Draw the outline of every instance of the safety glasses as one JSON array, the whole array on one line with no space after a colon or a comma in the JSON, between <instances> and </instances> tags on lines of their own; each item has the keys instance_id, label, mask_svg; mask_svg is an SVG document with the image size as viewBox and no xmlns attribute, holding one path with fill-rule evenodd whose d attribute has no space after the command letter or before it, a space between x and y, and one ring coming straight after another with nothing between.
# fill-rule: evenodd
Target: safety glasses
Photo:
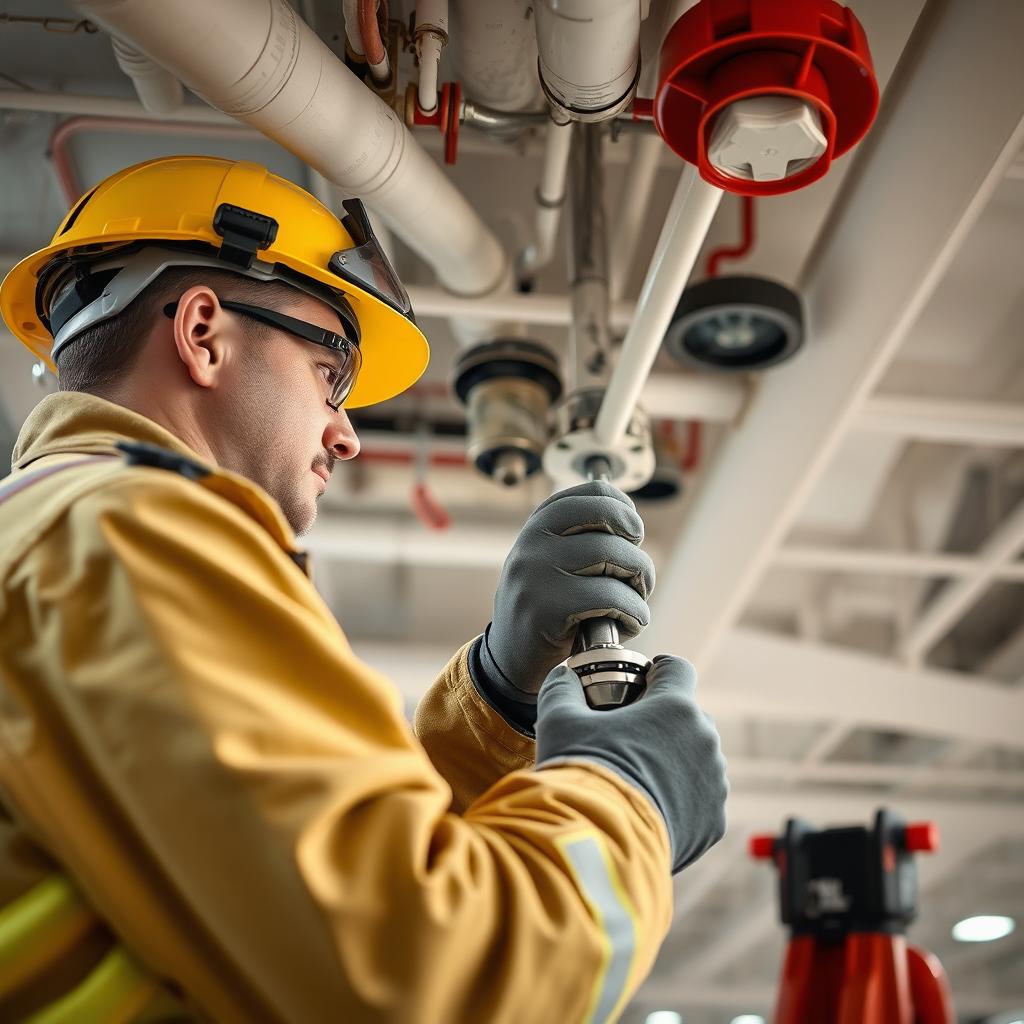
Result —
<instances>
[{"instance_id":1,"label":"safety glasses","mask_svg":"<svg viewBox=\"0 0 1024 1024\"><path fill-rule=\"evenodd\" d=\"M350 199L342 203L346 214L342 219L342 223L355 242L355 247L334 253L329 260L328 268L343 280L371 294L410 320L415 323L410 298L374 233L364 206L360 200Z\"/></svg>"},{"instance_id":2,"label":"safety glasses","mask_svg":"<svg viewBox=\"0 0 1024 1024\"><path fill-rule=\"evenodd\" d=\"M312 343L326 348L342 356L340 364L332 367L328 382L330 392L326 403L335 411L339 410L353 389L362 363L362 357L359 342L358 325L353 316L351 324L342 315L342 321L347 332L352 330L353 336L337 333L271 309L219 298L220 305L226 309L279 329ZM171 319L175 316L178 304L176 300L164 306L163 313Z\"/></svg>"}]
</instances>

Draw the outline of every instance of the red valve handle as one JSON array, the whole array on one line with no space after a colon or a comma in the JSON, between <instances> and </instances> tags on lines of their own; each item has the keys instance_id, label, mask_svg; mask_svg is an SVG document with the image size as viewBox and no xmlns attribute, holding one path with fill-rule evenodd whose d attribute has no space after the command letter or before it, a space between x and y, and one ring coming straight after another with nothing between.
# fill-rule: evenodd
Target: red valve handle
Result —
<instances>
[{"instance_id":1,"label":"red valve handle","mask_svg":"<svg viewBox=\"0 0 1024 1024\"><path fill-rule=\"evenodd\" d=\"M939 828L932 822L920 822L906 825L904 843L905 849L909 852L934 852L938 851L940 844Z\"/></svg>"}]
</instances>

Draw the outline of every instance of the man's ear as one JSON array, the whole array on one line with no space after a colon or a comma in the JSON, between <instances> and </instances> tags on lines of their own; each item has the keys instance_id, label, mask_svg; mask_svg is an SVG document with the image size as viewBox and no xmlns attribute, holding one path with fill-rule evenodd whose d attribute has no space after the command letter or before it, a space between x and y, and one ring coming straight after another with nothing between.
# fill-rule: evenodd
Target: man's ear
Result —
<instances>
[{"instance_id":1,"label":"man's ear","mask_svg":"<svg viewBox=\"0 0 1024 1024\"><path fill-rule=\"evenodd\" d=\"M196 285L184 292L178 300L172 328L174 342L178 357L185 366L194 384L206 388L215 388L231 347L233 322L221 305L215 292L207 285Z\"/></svg>"}]
</instances>

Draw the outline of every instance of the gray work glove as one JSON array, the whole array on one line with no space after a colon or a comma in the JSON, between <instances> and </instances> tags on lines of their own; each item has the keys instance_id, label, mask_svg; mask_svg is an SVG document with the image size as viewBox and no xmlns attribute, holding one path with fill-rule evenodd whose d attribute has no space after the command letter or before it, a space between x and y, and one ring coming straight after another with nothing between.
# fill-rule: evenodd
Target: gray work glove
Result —
<instances>
[{"instance_id":1,"label":"gray work glove","mask_svg":"<svg viewBox=\"0 0 1024 1024\"><path fill-rule=\"evenodd\" d=\"M683 659L662 655L655 658L648 674L646 691L634 703L611 711L594 711L587 704L579 678L568 666L559 666L547 678L539 694L536 763L538 768L583 761L603 765L646 794L663 816L671 841L674 873L689 865L723 837L725 830L725 803L729 789L718 732L709 717L701 711L695 700L696 674L692 665Z\"/></svg>"},{"instance_id":2,"label":"gray work glove","mask_svg":"<svg viewBox=\"0 0 1024 1024\"><path fill-rule=\"evenodd\" d=\"M623 492L604 482L589 482L558 492L538 506L524 526L504 563L495 597L492 621L470 653L470 670L479 691L511 721L530 732L536 716L536 695L549 671L570 655L578 624L585 618L604 616L617 620L623 640L631 639L650 623L647 600L654 587L655 571L650 557L638 547L643 538L643 524L632 502Z\"/></svg>"}]
</instances>

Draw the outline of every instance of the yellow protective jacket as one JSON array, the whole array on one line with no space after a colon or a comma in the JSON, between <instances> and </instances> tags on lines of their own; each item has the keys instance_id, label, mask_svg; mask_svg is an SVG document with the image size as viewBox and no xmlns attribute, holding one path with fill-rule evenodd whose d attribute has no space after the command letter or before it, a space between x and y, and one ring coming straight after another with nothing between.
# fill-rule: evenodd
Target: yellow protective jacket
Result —
<instances>
[{"instance_id":1,"label":"yellow protective jacket","mask_svg":"<svg viewBox=\"0 0 1024 1024\"><path fill-rule=\"evenodd\" d=\"M15 472L0 484L0 794L11 818L0 827L0 904L23 892L55 863L68 873L115 936L187 1003L194 1018L237 1024L389 1021L398 1024L567 1024L614 1019L648 972L672 916L668 837L662 819L644 795L607 770L584 764L533 770L533 742L506 724L474 691L463 648L425 696L410 729L395 687L356 656L301 565L293 536L275 503L257 486L231 473L201 466L196 478L125 457L117 442L152 444L195 462L194 452L150 420L93 396L58 393L43 400L25 424L14 454Z\"/></svg>"}]
</instances>

